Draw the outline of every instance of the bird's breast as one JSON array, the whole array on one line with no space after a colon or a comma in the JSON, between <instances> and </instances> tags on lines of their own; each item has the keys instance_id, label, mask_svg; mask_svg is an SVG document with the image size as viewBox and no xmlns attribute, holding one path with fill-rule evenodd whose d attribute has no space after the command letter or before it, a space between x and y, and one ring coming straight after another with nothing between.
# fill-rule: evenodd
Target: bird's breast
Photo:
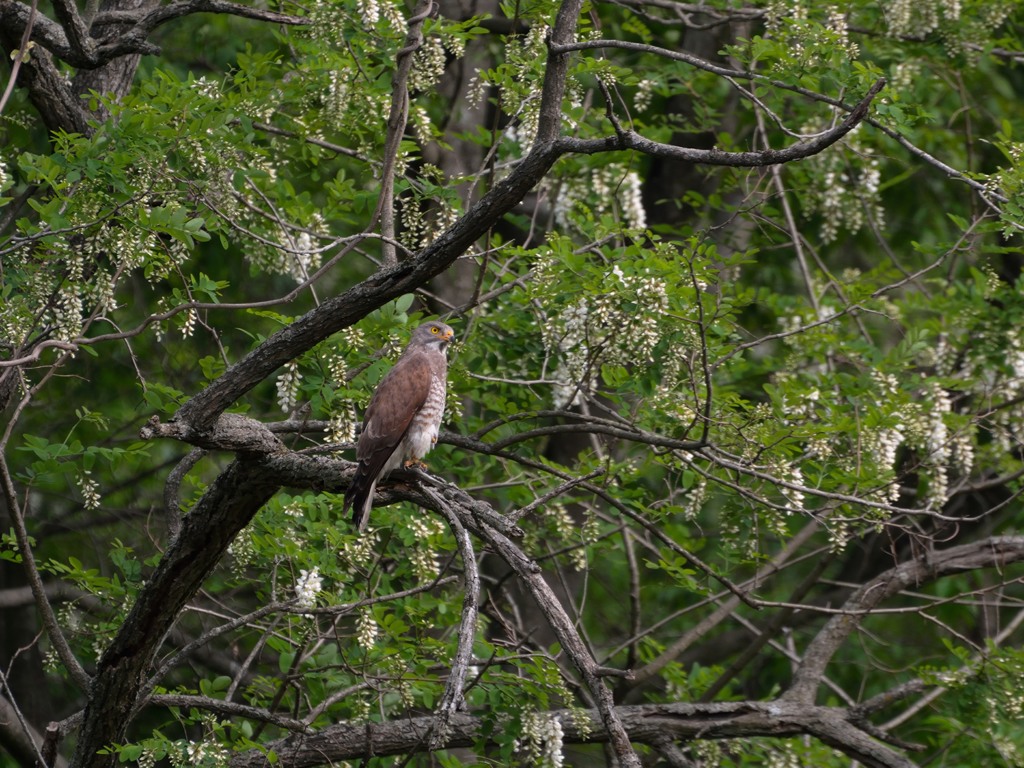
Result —
<instances>
[{"instance_id":1,"label":"bird's breast","mask_svg":"<svg viewBox=\"0 0 1024 768\"><path fill-rule=\"evenodd\" d=\"M436 442L443 417L446 396L444 380L435 377L431 383L428 395L422 407L414 416L404 442L405 454L404 459L421 459L427 454Z\"/></svg>"}]
</instances>

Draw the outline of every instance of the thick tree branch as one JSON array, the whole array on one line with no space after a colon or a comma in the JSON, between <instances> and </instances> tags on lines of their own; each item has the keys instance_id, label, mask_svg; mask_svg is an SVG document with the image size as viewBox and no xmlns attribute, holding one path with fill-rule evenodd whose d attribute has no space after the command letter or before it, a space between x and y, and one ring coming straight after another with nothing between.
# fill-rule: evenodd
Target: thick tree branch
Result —
<instances>
[{"instance_id":1,"label":"thick tree branch","mask_svg":"<svg viewBox=\"0 0 1024 768\"><path fill-rule=\"evenodd\" d=\"M70 47L70 51L75 59L85 62L95 61L94 42L90 35L87 25L79 13L73 0L53 0L54 13L66 35Z\"/></svg>"},{"instance_id":2,"label":"thick tree branch","mask_svg":"<svg viewBox=\"0 0 1024 768\"><path fill-rule=\"evenodd\" d=\"M71 87L54 62L53 56L48 50L36 48L28 60L20 60L18 83L27 90L30 100L41 116L48 129L52 130L63 129L70 133L81 133L87 135L92 131L89 122L93 115L84 107L85 102L75 96ZM0 3L0 46L7 51L12 51L20 45L20 35L18 31L28 19L11 26L12 6L21 6L12 10L30 12L27 7L5 1ZM33 27L33 38L38 28L53 30L60 27L51 21L51 27L40 23L43 17L37 17Z\"/></svg>"},{"instance_id":3,"label":"thick tree branch","mask_svg":"<svg viewBox=\"0 0 1024 768\"><path fill-rule=\"evenodd\" d=\"M148 41L149 35L160 25L195 13L210 13L232 15L268 23L291 25L306 25L310 21L306 18L220 0L190 0L155 7L148 5L138 8L101 11L92 22L92 30L100 34L91 34L73 2L61 0L53 5L58 22L38 13L34 19L31 38L37 45L77 69L96 69L121 56L133 54L158 54L160 49ZM32 9L24 3L5 0L0 6L0 26L18 35L27 24Z\"/></svg>"},{"instance_id":4,"label":"thick tree branch","mask_svg":"<svg viewBox=\"0 0 1024 768\"><path fill-rule=\"evenodd\" d=\"M171 694L155 694L146 701L149 706L195 708L230 717L239 717L275 725L283 729L303 733L308 732L308 726L300 721L259 708L230 701L195 695Z\"/></svg>"},{"instance_id":5,"label":"thick tree branch","mask_svg":"<svg viewBox=\"0 0 1024 768\"><path fill-rule=\"evenodd\" d=\"M944 576L968 571L998 567L1024 561L1024 536L1007 536L990 538L946 550L926 552L922 557L899 565L870 580L852 594L843 607L844 613L832 617L817 634L806 650L790 687L782 698L795 701L813 701L826 667L833 656L868 613L883 601L905 589L915 588Z\"/></svg>"},{"instance_id":6,"label":"thick tree branch","mask_svg":"<svg viewBox=\"0 0 1024 768\"><path fill-rule=\"evenodd\" d=\"M182 17L199 13L210 13L236 16L269 23L289 25L306 25L310 23L308 18L281 13L256 6L239 4L222 0L187 0L162 6L141 8L137 10L100 12L93 22L94 29L106 26L129 24L147 34L160 25Z\"/></svg>"},{"instance_id":7,"label":"thick tree branch","mask_svg":"<svg viewBox=\"0 0 1024 768\"><path fill-rule=\"evenodd\" d=\"M664 744L666 739L674 741L729 739L762 736L781 738L802 735L813 735L871 768L913 768L913 763L900 754L870 738L851 723L849 713L844 709L770 702L729 702L704 704L679 703L615 707L616 717L631 742L654 745ZM371 754L378 756L405 754L422 750L433 721L431 715L382 723L347 723L330 726L315 734L288 737L266 745L287 768L309 768L348 759L359 759ZM566 709L549 713L561 723L565 744L608 743L612 737L597 710L590 710L583 719ZM453 716L447 748L466 747L481 743L498 747L494 735L503 731L500 724L485 735L483 719L469 714L459 713ZM233 768L266 768L266 754L262 749L237 754L228 764Z\"/></svg>"},{"instance_id":8,"label":"thick tree branch","mask_svg":"<svg viewBox=\"0 0 1024 768\"><path fill-rule=\"evenodd\" d=\"M108 768L116 763L116 755L100 755L97 750L111 743L121 741L132 716L150 664L164 637L184 606L198 590L207 576L223 555L232 539L278 488L267 476L257 459L238 459L218 477L183 521L180 533L172 542L157 568L148 581L114 639L98 663L72 763L77 768Z\"/></svg>"}]
</instances>

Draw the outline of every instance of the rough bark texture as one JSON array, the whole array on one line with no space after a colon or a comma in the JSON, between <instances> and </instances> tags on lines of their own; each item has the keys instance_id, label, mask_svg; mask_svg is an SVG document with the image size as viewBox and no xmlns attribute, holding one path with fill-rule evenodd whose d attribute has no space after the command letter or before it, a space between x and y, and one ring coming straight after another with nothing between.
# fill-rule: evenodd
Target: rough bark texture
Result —
<instances>
[{"instance_id":1,"label":"rough bark texture","mask_svg":"<svg viewBox=\"0 0 1024 768\"><path fill-rule=\"evenodd\" d=\"M138 706L137 698L155 654L180 611L199 589L234 537L279 487L266 474L258 461L239 459L221 474L183 521L180 534L175 538L113 641L100 659L89 695L72 765L97 768L116 764L116 755L96 753L102 747L122 740Z\"/></svg>"}]
</instances>

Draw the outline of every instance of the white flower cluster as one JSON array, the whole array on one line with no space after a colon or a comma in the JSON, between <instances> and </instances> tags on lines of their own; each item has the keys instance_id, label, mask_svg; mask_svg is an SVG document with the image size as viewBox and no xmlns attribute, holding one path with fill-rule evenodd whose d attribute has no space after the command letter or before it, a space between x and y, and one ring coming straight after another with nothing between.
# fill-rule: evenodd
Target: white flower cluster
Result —
<instances>
[{"instance_id":1,"label":"white flower cluster","mask_svg":"<svg viewBox=\"0 0 1024 768\"><path fill-rule=\"evenodd\" d=\"M301 609L310 609L316 606L316 599L322 588L322 579L318 567L315 567L311 570L301 570L295 585L294 589L296 597L296 605Z\"/></svg>"},{"instance_id":2,"label":"white flower cluster","mask_svg":"<svg viewBox=\"0 0 1024 768\"><path fill-rule=\"evenodd\" d=\"M402 240L408 246L415 249L426 247L457 220L459 215L457 210L442 200L433 201L429 209L424 212L419 201L412 199L402 200L402 208L401 217L403 225Z\"/></svg>"},{"instance_id":3,"label":"white flower cluster","mask_svg":"<svg viewBox=\"0 0 1024 768\"><path fill-rule=\"evenodd\" d=\"M586 176L579 176L563 179L554 203L555 221L565 229L573 226L573 214L578 207L586 207L596 219L603 215L616 215L627 229L642 230L646 228L646 212L642 198L641 182L638 173L618 164L613 164L603 167Z\"/></svg>"},{"instance_id":4,"label":"white flower cluster","mask_svg":"<svg viewBox=\"0 0 1024 768\"><path fill-rule=\"evenodd\" d=\"M247 567L255 561L256 553L253 538L253 530L251 522L238 533L228 546L228 552L232 559L231 569L233 574L239 577L243 575Z\"/></svg>"},{"instance_id":5,"label":"white flower cluster","mask_svg":"<svg viewBox=\"0 0 1024 768\"><path fill-rule=\"evenodd\" d=\"M154 768L157 762L156 751L152 748L147 747L143 748L142 752L138 758L137 763L138 768Z\"/></svg>"},{"instance_id":6,"label":"white flower cluster","mask_svg":"<svg viewBox=\"0 0 1024 768\"><path fill-rule=\"evenodd\" d=\"M634 99L634 107L641 112L646 111L650 106L652 99L655 81L648 79L643 79L637 83L636 92Z\"/></svg>"},{"instance_id":7,"label":"white flower cluster","mask_svg":"<svg viewBox=\"0 0 1024 768\"><path fill-rule=\"evenodd\" d=\"M642 230L646 228L646 212L643 204L640 177L636 171L629 171L623 181L621 189L622 193L622 214L627 227L631 229Z\"/></svg>"},{"instance_id":8,"label":"white flower cluster","mask_svg":"<svg viewBox=\"0 0 1024 768\"><path fill-rule=\"evenodd\" d=\"M950 452L949 430L945 422L945 415L951 411L951 399L938 383L932 382L928 386L926 395L930 404L926 418L925 448L926 452L923 462L928 471L929 486L926 502L931 508L939 508L946 502L948 494L948 471Z\"/></svg>"},{"instance_id":9,"label":"white flower cluster","mask_svg":"<svg viewBox=\"0 0 1024 768\"><path fill-rule=\"evenodd\" d=\"M437 36L431 36L423 41L422 45L413 53L413 61L409 76L408 86L410 91L426 92L433 88L443 76L446 62L446 56L442 40Z\"/></svg>"},{"instance_id":10,"label":"white flower cluster","mask_svg":"<svg viewBox=\"0 0 1024 768\"><path fill-rule=\"evenodd\" d=\"M313 39L329 47L337 46L339 42L345 40L349 21L341 6L328 0L320 0L313 4L309 11L309 31Z\"/></svg>"},{"instance_id":11,"label":"white flower cluster","mask_svg":"<svg viewBox=\"0 0 1024 768\"><path fill-rule=\"evenodd\" d=\"M327 431L327 438L330 443L350 443L356 440L356 427L358 422L354 404L350 401L345 401L340 404L335 404L328 422Z\"/></svg>"},{"instance_id":12,"label":"white flower cluster","mask_svg":"<svg viewBox=\"0 0 1024 768\"><path fill-rule=\"evenodd\" d=\"M52 322L55 327L55 334L57 338L63 341L71 342L81 334L83 327L83 314L84 308L79 285L72 284L63 287L60 291L57 301L57 307L52 314Z\"/></svg>"},{"instance_id":13,"label":"white flower cluster","mask_svg":"<svg viewBox=\"0 0 1024 768\"><path fill-rule=\"evenodd\" d=\"M320 254L313 244L312 239L308 232L301 232L295 239L292 256L291 275L296 282L301 284L307 281L311 273L316 270L320 262Z\"/></svg>"},{"instance_id":14,"label":"white flower cluster","mask_svg":"<svg viewBox=\"0 0 1024 768\"><path fill-rule=\"evenodd\" d=\"M522 154L526 155L530 150L537 134L539 122L539 104L540 94L539 91L530 94L523 100L515 114L518 123L510 126L505 130L503 138L511 142L519 145Z\"/></svg>"},{"instance_id":15,"label":"white flower cluster","mask_svg":"<svg viewBox=\"0 0 1024 768\"><path fill-rule=\"evenodd\" d=\"M576 526L564 505L560 503L555 502L549 504L544 507L544 515L552 522L559 537L564 540L573 537L576 530Z\"/></svg>"},{"instance_id":16,"label":"white flower cluster","mask_svg":"<svg viewBox=\"0 0 1024 768\"><path fill-rule=\"evenodd\" d=\"M856 58L859 53L859 46L849 40L847 18L843 6L831 5L824 6L808 4L803 0L771 0L766 10L766 28L772 37L785 44L803 67L813 67L827 64L836 51L841 51L850 59ZM807 22L819 19L822 12L826 15L820 27ZM812 19L810 10L815 12L816 18Z\"/></svg>"},{"instance_id":17,"label":"white flower cluster","mask_svg":"<svg viewBox=\"0 0 1024 768\"><path fill-rule=\"evenodd\" d=\"M192 89L205 98L212 100L216 100L220 98L222 94L220 85L215 81L208 79L205 75L191 82Z\"/></svg>"},{"instance_id":18,"label":"white flower cluster","mask_svg":"<svg viewBox=\"0 0 1024 768\"><path fill-rule=\"evenodd\" d=\"M784 19L807 20L807 9L801 0L769 0L765 14L765 25L768 32L775 34L782 30Z\"/></svg>"},{"instance_id":19,"label":"white flower cluster","mask_svg":"<svg viewBox=\"0 0 1024 768\"><path fill-rule=\"evenodd\" d=\"M900 61L893 68L892 74L889 80L889 86L895 90L903 92L909 91L913 88L920 78L922 74L922 67L921 60L915 59Z\"/></svg>"},{"instance_id":20,"label":"white flower cluster","mask_svg":"<svg viewBox=\"0 0 1024 768\"><path fill-rule=\"evenodd\" d=\"M286 364L277 379L276 386L278 404L283 412L290 413L294 411L298 402L299 389L302 378L298 368L298 362L293 360Z\"/></svg>"},{"instance_id":21,"label":"white flower cluster","mask_svg":"<svg viewBox=\"0 0 1024 768\"><path fill-rule=\"evenodd\" d=\"M999 349L999 359L994 361L983 352L976 358L967 362L969 380L973 383L972 392L980 401L1009 403L1007 407L996 408L984 418L985 427L992 435L995 447L1006 453L1017 450L1024 439L1024 377L1024 331L1012 329L1003 336L989 338L987 333L971 339L974 349ZM964 455L959 443L965 443L972 435L954 435L953 452L960 456Z\"/></svg>"},{"instance_id":22,"label":"white flower cluster","mask_svg":"<svg viewBox=\"0 0 1024 768\"><path fill-rule=\"evenodd\" d=\"M647 275L626 275L617 265L612 268L607 284L609 292L575 302L564 309L559 322L546 324L542 331L548 349L557 354L559 362L555 374L554 402L556 407L564 408L579 403L581 394L591 391L600 364L612 364L626 366L651 364L655 348L661 339L660 319L668 309L667 288L661 279Z\"/></svg>"},{"instance_id":23,"label":"white flower cluster","mask_svg":"<svg viewBox=\"0 0 1024 768\"><path fill-rule=\"evenodd\" d=\"M578 539L581 545L571 551L569 557L574 569L578 572L586 571L588 565L587 552L587 546L597 542L600 534L600 525L596 516L588 512L579 531Z\"/></svg>"},{"instance_id":24,"label":"white flower cluster","mask_svg":"<svg viewBox=\"0 0 1024 768\"><path fill-rule=\"evenodd\" d=\"M189 308L183 315L182 327L181 329L183 338L189 338L193 335L198 319L198 314L194 308Z\"/></svg>"},{"instance_id":25,"label":"white flower cluster","mask_svg":"<svg viewBox=\"0 0 1024 768\"><path fill-rule=\"evenodd\" d=\"M454 58L459 59L465 55L465 48L466 44L465 39L456 35L449 34L444 37L444 47Z\"/></svg>"},{"instance_id":26,"label":"white flower cluster","mask_svg":"<svg viewBox=\"0 0 1024 768\"><path fill-rule=\"evenodd\" d=\"M428 583L433 581L438 575L440 571L437 555L431 548L422 545L418 545L413 547L409 555L409 560L416 578L422 583Z\"/></svg>"},{"instance_id":27,"label":"white flower cluster","mask_svg":"<svg viewBox=\"0 0 1024 768\"><path fill-rule=\"evenodd\" d=\"M377 623L372 614L370 607L366 606L360 610L359 614L356 621L356 637L358 644L366 650L370 650L375 643L379 634L379 628Z\"/></svg>"},{"instance_id":28,"label":"white flower cluster","mask_svg":"<svg viewBox=\"0 0 1024 768\"><path fill-rule=\"evenodd\" d=\"M408 526L414 535L416 542L409 555L413 570L420 582L429 582L436 578L439 573L439 567L436 551L432 543L433 539L444 532L444 525L440 520L427 516L415 516L408 519Z\"/></svg>"},{"instance_id":29,"label":"white flower cluster","mask_svg":"<svg viewBox=\"0 0 1024 768\"><path fill-rule=\"evenodd\" d=\"M558 368L555 374L554 402L555 408L566 408L580 403L582 391L590 389L593 374L587 370L589 354L587 340L587 304L582 300L567 307L563 312L561 320L562 332L556 346L561 355Z\"/></svg>"},{"instance_id":30,"label":"white flower cluster","mask_svg":"<svg viewBox=\"0 0 1024 768\"><path fill-rule=\"evenodd\" d=\"M481 76L479 67L477 68L467 85L465 91L467 103L474 108L478 108L482 105L489 88L489 83Z\"/></svg>"},{"instance_id":31,"label":"white flower cluster","mask_svg":"<svg viewBox=\"0 0 1024 768\"><path fill-rule=\"evenodd\" d=\"M905 437L903 429L898 425L893 427L880 429L867 434L865 441L870 453L874 456L878 467L887 472L894 472L898 449L903 444ZM887 487L885 494L885 499L890 502L894 502L899 498L900 491L899 482L891 482Z\"/></svg>"},{"instance_id":32,"label":"white flower cluster","mask_svg":"<svg viewBox=\"0 0 1024 768\"><path fill-rule=\"evenodd\" d=\"M797 754L789 747L784 742L777 746L772 746L767 756L765 764L765 768L802 768L803 762Z\"/></svg>"},{"instance_id":33,"label":"white flower cluster","mask_svg":"<svg viewBox=\"0 0 1024 768\"><path fill-rule=\"evenodd\" d=\"M544 713L528 712L522 718L523 733L515 743L516 749L524 756L524 763L539 768L560 768L564 765L563 746L564 736L562 727L558 718Z\"/></svg>"},{"instance_id":34,"label":"white flower cluster","mask_svg":"<svg viewBox=\"0 0 1024 768\"><path fill-rule=\"evenodd\" d=\"M694 486L689 489L684 498L682 515L684 520L694 520L700 512L708 498L707 479L702 475L697 480Z\"/></svg>"},{"instance_id":35,"label":"white flower cluster","mask_svg":"<svg viewBox=\"0 0 1024 768\"><path fill-rule=\"evenodd\" d=\"M367 530L366 532L347 541L343 545L340 552L341 556L357 568L365 568L370 566L376 554L376 546L378 542L377 534L371 530Z\"/></svg>"},{"instance_id":36,"label":"white flower cluster","mask_svg":"<svg viewBox=\"0 0 1024 768\"><path fill-rule=\"evenodd\" d=\"M377 0L357 0L357 6L358 14L362 20L365 28L373 30L380 18L380 7Z\"/></svg>"},{"instance_id":37,"label":"white flower cluster","mask_svg":"<svg viewBox=\"0 0 1024 768\"><path fill-rule=\"evenodd\" d=\"M849 521L841 517L835 517L830 519L826 522L826 526L829 536L829 551L834 554L838 554L843 552L852 537Z\"/></svg>"},{"instance_id":38,"label":"white flower cluster","mask_svg":"<svg viewBox=\"0 0 1024 768\"><path fill-rule=\"evenodd\" d=\"M798 488L793 488L780 485L780 489L787 502L786 515L790 514L795 511L800 512L804 511L805 497L805 493ZM800 466L794 463L788 467L787 476L783 479L788 483L795 486L804 486L804 479L802 470Z\"/></svg>"},{"instance_id":39,"label":"white flower cluster","mask_svg":"<svg viewBox=\"0 0 1024 768\"><path fill-rule=\"evenodd\" d=\"M98 491L99 487L98 483L92 478L90 470L83 470L76 480L83 498L84 507L91 510L98 509L101 503L101 497Z\"/></svg>"},{"instance_id":40,"label":"white flower cluster","mask_svg":"<svg viewBox=\"0 0 1024 768\"><path fill-rule=\"evenodd\" d=\"M313 215L307 229L301 232L294 238L289 269L290 274L297 283L304 283L320 267L322 251L314 242L313 235L326 231L326 223L319 213Z\"/></svg>"},{"instance_id":41,"label":"white flower cluster","mask_svg":"<svg viewBox=\"0 0 1024 768\"><path fill-rule=\"evenodd\" d=\"M881 175L879 158L860 145L856 137L856 127L837 146L847 146L851 152L830 151L817 154L807 160L807 167L813 172L814 182L807 191L805 215L818 214L822 220L820 235L826 244L835 241L841 228L855 234L866 224L866 209L870 209L874 220L880 227L884 221L884 211L880 201L880 185ZM804 126L802 133L807 134L817 133L825 127L821 122L814 122Z\"/></svg>"},{"instance_id":42,"label":"white flower cluster","mask_svg":"<svg viewBox=\"0 0 1024 768\"><path fill-rule=\"evenodd\" d=\"M417 140L421 145L425 145L433 140L433 127L431 118L426 108L421 105L413 105L409 112L409 123Z\"/></svg>"},{"instance_id":43,"label":"white flower cluster","mask_svg":"<svg viewBox=\"0 0 1024 768\"><path fill-rule=\"evenodd\" d=\"M216 742L207 741L189 743L179 752L170 754L172 764L179 768L196 768L200 766L222 766L227 765L230 754L229 750Z\"/></svg>"},{"instance_id":44,"label":"white flower cluster","mask_svg":"<svg viewBox=\"0 0 1024 768\"><path fill-rule=\"evenodd\" d=\"M859 47L856 43L849 41L849 34L848 23L846 15L838 6L827 6L828 19L826 24L826 28L835 33L839 46L846 51L848 57L852 59L856 58L859 52Z\"/></svg>"},{"instance_id":45,"label":"white flower cluster","mask_svg":"<svg viewBox=\"0 0 1024 768\"><path fill-rule=\"evenodd\" d=\"M959 19L961 11L961 0L891 0L884 7L884 11L889 35L893 37L905 37L922 39L938 28L941 20L954 21Z\"/></svg>"},{"instance_id":46,"label":"white flower cluster","mask_svg":"<svg viewBox=\"0 0 1024 768\"><path fill-rule=\"evenodd\" d=\"M506 54L507 66L516 71L512 79L502 84L502 99L508 111L517 119L518 125L506 129L504 138L520 146L522 154L528 153L536 137L539 117L540 90L535 86L537 79L534 75L537 62L546 59L546 38L550 28L546 24L537 24L532 27L525 37L509 36Z\"/></svg>"},{"instance_id":47,"label":"white flower cluster","mask_svg":"<svg viewBox=\"0 0 1024 768\"><path fill-rule=\"evenodd\" d=\"M350 79L345 72L334 70L328 75L328 85L324 100L325 106L325 112L331 122L340 123L344 120L348 109L349 93L349 83Z\"/></svg>"}]
</instances>

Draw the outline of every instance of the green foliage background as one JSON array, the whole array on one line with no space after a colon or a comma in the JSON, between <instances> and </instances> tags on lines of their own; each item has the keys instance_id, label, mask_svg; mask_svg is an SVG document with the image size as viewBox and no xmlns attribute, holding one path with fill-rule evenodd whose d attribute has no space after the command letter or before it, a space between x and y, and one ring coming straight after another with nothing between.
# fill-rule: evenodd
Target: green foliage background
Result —
<instances>
[{"instance_id":1,"label":"green foliage background","mask_svg":"<svg viewBox=\"0 0 1024 768\"><path fill-rule=\"evenodd\" d=\"M702 29L643 3L587 7L577 39L626 40L649 48L595 48L573 56L561 131L580 140L614 136L614 120L654 141L730 151L782 148L838 122L880 76L888 80L864 124L832 147L801 162L766 168L697 166L627 151L569 155L451 271L301 355L235 406L260 422L304 422L281 435L291 449L348 458L358 416L415 324L427 316L450 316L460 339L451 356L448 429L463 439L445 439L429 457L433 471L505 514L524 510L522 549L540 564L601 665L653 671L640 682L613 681L618 703L769 700L785 690L804 649L852 590L898 562L987 536L1019 534L1024 345L1021 291L1021 8L1017 2L854 2L843 5L710 3L700 18L727 20ZM384 254L375 221L393 76L411 7L336 0L280 9L309 23L282 27L226 15L193 15L159 28L160 56L143 57L131 91L117 101L94 92L92 133L51 133L17 90L0 122L0 336L11 392L0 443L8 484L0 567L7 590L21 585L22 554L9 520L15 504L27 520L37 561L72 649L87 670L94 668L169 542L167 516L186 513L232 457L214 451L198 459L165 510L165 482L189 446L137 437L151 415L164 419L249 351L324 299L374 274ZM289 487L276 495L241 533L166 641L156 664L172 659L152 693L231 701L301 720L311 728L428 714L437 705L455 649L463 594L457 545L443 519L405 502L375 509L370 535L358 536L340 516L341 494ZM916 743L927 765L1022 765L1019 569L975 570L908 589L866 618L830 664L817 701L844 708L917 680L922 689L885 714L897 744ZM556 5L544 0L429 17L410 81L409 124L400 146L395 186L401 259L429 244L530 150ZM494 729L475 749L368 759L368 765L557 764L534 716L552 709L586 710L594 704L551 632L498 558L480 552L485 576L466 707ZM214 766L287 734L282 725L205 709L198 706L149 706L133 721L128 742L108 745L124 763ZM8 698L21 703L38 728L84 706L45 637L21 655L13 639L2 648ZM815 739L754 737L684 743L691 765L848 765L851 758ZM759 603L727 610L666 663L647 667L728 599L735 584ZM177 656L190 641L250 612L250 620L203 645L203 655ZM664 57L653 47L702 55L746 80ZM285 604L314 570L322 580L313 608ZM600 747L565 744L565 762L585 766L604 759Z\"/></svg>"}]
</instances>

